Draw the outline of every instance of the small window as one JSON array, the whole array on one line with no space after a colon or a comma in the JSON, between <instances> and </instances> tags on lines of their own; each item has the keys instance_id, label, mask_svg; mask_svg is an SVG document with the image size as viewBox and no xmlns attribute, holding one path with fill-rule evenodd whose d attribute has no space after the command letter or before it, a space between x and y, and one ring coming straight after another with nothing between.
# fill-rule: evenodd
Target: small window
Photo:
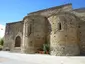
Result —
<instances>
[{"instance_id":1,"label":"small window","mask_svg":"<svg viewBox=\"0 0 85 64\"><path fill-rule=\"evenodd\" d=\"M28 27L28 37L31 33L31 23Z\"/></svg>"},{"instance_id":2,"label":"small window","mask_svg":"<svg viewBox=\"0 0 85 64\"><path fill-rule=\"evenodd\" d=\"M27 36L28 24L26 21L25 26L25 36Z\"/></svg>"},{"instance_id":3,"label":"small window","mask_svg":"<svg viewBox=\"0 0 85 64\"><path fill-rule=\"evenodd\" d=\"M80 26L77 27L80 28Z\"/></svg>"},{"instance_id":4,"label":"small window","mask_svg":"<svg viewBox=\"0 0 85 64\"><path fill-rule=\"evenodd\" d=\"M31 24L25 24L25 30L26 36L29 36L31 33Z\"/></svg>"},{"instance_id":5,"label":"small window","mask_svg":"<svg viewBox=\"0 0 85 64\"><path fill-rule=\"evenodd\" d=\"M58 30L61 30L61 23L58 23Z\"/></svg>"}]
</instances>

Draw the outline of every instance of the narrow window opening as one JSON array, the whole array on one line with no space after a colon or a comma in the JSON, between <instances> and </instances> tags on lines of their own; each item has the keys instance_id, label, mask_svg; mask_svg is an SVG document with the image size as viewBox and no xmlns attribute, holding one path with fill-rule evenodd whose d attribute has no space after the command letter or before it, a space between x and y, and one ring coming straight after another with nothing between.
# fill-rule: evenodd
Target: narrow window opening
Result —
<instances>
[{"instance_id":1,"label":"narrow window opening","mask_svg":"<svg viewBox=\"0 0 85 64\"><path fill-rule=\"evenodd\" d=\"M28 27L28 37L31 33L31 23Z\"/></svg>"},{"instance_id":2,"label":"narrow window opening","mask_svg":"<svg viewBox=\"0 0 85 64\"><path fill-rule=\"evenodd\" d=\"M80 28L80 26L77 27Z\"/></svg>"},{"instance_id":3,"label":"narrow window opening","mask_svg":"<svg viewBox=\"0 0 85 64\"><path fill-rule=\"evenodd\" d=\"M25 36L27 36L28 24L26 21L25 26Z\"/></svg>"},{"instance_id":4,"label":"narrow window opening","mask_svg":"<svg viewBox=\"0 0 85 64\"><path fill-rule=\"evenodd\" d=\"M31 24L25 24L25 32L26 36L29 36L31 33Z\"/></svg>"},{"instance_id":5,"label":"narrow window opening","mask_svg":"<svg viewBox=\"0 0 85 64\"><path fill-rule=\"evenodd\" d=\"M61 23L58 23L58 30L61 30Z\"/></svg>"}]
</instances>

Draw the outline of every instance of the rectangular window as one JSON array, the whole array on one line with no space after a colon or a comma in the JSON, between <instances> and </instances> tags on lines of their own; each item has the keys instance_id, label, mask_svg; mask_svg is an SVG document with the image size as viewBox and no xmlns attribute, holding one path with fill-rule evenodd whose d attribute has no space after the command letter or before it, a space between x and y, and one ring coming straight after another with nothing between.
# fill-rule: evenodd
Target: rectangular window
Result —
<instances>
[{"instance_id":1,"label":"rectangular window","mask_svg":"<svg viewBox=\"0 0 85 64\"><path fill-rule=\"evenodd\" d=\"M27 31L28 27L27 26L27 21L25 24L25 36L27 36Z\"/></svg>"},{"instance_id":2,"label":"rectangular window","mask_svg":"<svg viewBox=\"0 0 85 64\"><path fill-rule=\"evenodd\" d=\"M31 25L29 23L28 30L28 37L31 33Z\"/></svg>"},{"instance_id":3,"label":"rectangular window","mask_svg":"<svg viewBox=\"0 0 85 64\"><path fill-rule=\"evenodd\" d=\"M61 23L58 23L58 30L61 30Z\"/></svg>"},{"instance_id":4,"label":"rectangular window","mask_svg":"<svg viewBox=\"0 0 85 64\"><path fill-rule=\"evenodd\" d=\"M27 23L25 25L25 32L26 36L29 36L31 33L31 25Z\"/></svg>"}]
</instances>

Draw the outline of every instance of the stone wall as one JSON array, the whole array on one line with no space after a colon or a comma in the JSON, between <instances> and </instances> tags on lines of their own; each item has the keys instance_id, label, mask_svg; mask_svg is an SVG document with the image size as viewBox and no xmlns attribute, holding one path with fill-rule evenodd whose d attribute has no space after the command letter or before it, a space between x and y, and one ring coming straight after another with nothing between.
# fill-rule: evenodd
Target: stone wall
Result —
<instances>
[{"instance_id":1,"label":"stone wall","mask_svg":"<svg viewBox=\"0 0 85 64\"><path fill-rule=\"evenodd\" d=\"M62 14L54 15L48 18L50 22L52 31L51 30L50 39L50 48L51 50L50 51L51 55L55 55L59 56L63 55L61 56L71 55L69 56L74 55L79 55L80 54L79 45L78 46L79 41L77 35L78 28L77 27L77 22L75 21L77 21L75 17L76 16L74 16L70 14L64 13L66 14Z\"/></svg>"},{"instance_id":2,"label":"stone wall","mask_svg":"<svg viewBox=\"0 0 85 64\"><path fill-rule=\"evenodd\" d=\"M79 19L77 19L78 25L78 33L79 41L80 53L85 55L85 9L81 8L80 9L76 9L71 12L72 13L76 15Z\"/></svg>"},{"instance_id":3,"label":"stone wall","mask_svg":"<svg viewBox=\"0 0 85 64\"><path fill-rule=\"evenodd\" d=\"M82 20L79 24L78 29L79 27L79 32L80 44L79 42L81 54L84 54L85 56L85 22L83 21Z\"/></svg>"},{"instance_id":4,"label":"stone wall","mask_svg":"<svg viewBox=\"0 0 85 64\"><path fill-rule=\"evenodd\" d=\"M85 10L79 9L74 9L74 11L73 9L71 13L75 14L77 17L84 21L85 21Z\"/></svg>"},{"instance_id":5,"label":"stone wall","mask_svg":"<svg viewBox=\"0 0 85 64\"><path fill-rule=\"evenodd\" d=\"M21 40L22 40L23 28L23 22L21 20L20 22L8 23L6 25L5 37L4 42L5 42L4 45L4 49L3 47L4 50L9 49L11 50L9 51L15 51L13 50L19 49L20 51L20 48L15 48L15 40L17 36L20 36ZM22 42L22 41L21 41L21 42Z\"/></svg>"},{"instance_id":6,"label":"stone wall","mask_svg":"<svg viewBox=\"0 0 85 64\"><path fill-rule=\"evenodd\" d=\"M23 32L23 45L22 52L29 53L35 53L39 51L39 49L41 49L47 38L46 39L47 27L46 29L47 25L46 22L46 18L41 16L35 16L37 15L33 16L29 16L24 19L24 23Z\"/></svg>"}]
</instances>

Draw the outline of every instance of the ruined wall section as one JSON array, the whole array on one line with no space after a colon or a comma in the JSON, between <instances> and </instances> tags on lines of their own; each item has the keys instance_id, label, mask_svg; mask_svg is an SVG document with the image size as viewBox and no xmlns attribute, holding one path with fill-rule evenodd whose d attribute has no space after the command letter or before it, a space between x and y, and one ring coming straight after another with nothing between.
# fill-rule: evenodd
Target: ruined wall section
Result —
<instances>
[{"instance_id":1,"label":"ruined wall section","mask_svg":"<svg viewBox=\"0 0 85 64\"><path fill-rule=\"evenodd\" d=\"M51 30L50 39L50 51L51 55L63 56L70 55L68 56L74 55L72 56L76 55L79 55L80 54L79 45L78 46L79 41L77 35L77 28L78 30L76 20L75 16L74 16L70 14L64 13L66 14L61 13L63 14L54 15L48 18L49 22L50 21L52 32Z\"/></svg>"},{"instance_id":2,"label":"ruined wall section","mask_svg":"<svg viewBox=\"0 0 85 64\"><path fill-rule=\"evenodd\" d=\"M46 9L35 12L28 14L28 16L33 15L39 15L47 17L51 16L53 14L57 14L58 13L67 11L67 12L72 10L72 4L64 4L66 5L62 5L54 7L53 7Z\"/></svg>"},{"instance_id":3,"label":"ruined wall section","mask_svg":"<svg viewBox=\"0 0 85 64\"><path fill-rule=\"evenodd\" d=\"M4 42L5 42L4 45L4 49L3 47L4 50L9 49L12 51L16 50L15 49L15 38L18 36L22 37L21 38L22 41L23 29L23 22L21 20L20 22L8 23L6 25L5 37Z\"/></svg>"}]
</instances>

